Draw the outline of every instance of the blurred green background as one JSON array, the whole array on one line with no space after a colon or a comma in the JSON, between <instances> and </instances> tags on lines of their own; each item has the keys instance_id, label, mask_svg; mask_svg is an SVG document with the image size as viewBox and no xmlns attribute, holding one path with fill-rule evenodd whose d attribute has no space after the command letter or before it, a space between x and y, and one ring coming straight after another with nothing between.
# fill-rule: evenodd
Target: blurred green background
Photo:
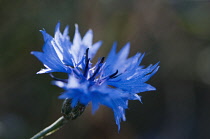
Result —
<instances>
[{"instance_id":1,"label":"blurred green background","mask_svg":"<svg viewBox=\"0 0 210 139\"><path fill-rule=\"evenodd\" d=\"M7 0L0 0L0 76L0 139L18 139L29 138L36 133L53 122L61 115L60 112L62 101L57 99L58 96L62 90L55 86L51 85L51 79L47 74L41 75L35 75L43 67L42 63L29 53L32 51L41 51L43 44L42 34L38 30L45 28L53 36L55 25L59 20L62 24L62 30L66 25L70 25L70 36L73 37L74 31L74 24L78 23L82 36L90 27L94 32L94 41L103 40L103 44L96 57L106 56L110 49L114 41L118 41L120 49L126 42L131 41L131 51L130 56L138 52L147 52L142 64L147 65L160 61L161 68L157 74L148 82L156 87L157 91L141 93L143 104L135 101L129 103L129 109L126 111L127 121L121 123L121 132L118 134L112 111L105 107L101 107L93 116L91 113L91 107L89 106L81 117L76 120L70 122L59 131L48 137L50 139L68 139L72 138L77 139L186 139L210 139L210 86L210 1L206 0L35 0L19 0L15 1Z\"/></svg>"}]
</instances>

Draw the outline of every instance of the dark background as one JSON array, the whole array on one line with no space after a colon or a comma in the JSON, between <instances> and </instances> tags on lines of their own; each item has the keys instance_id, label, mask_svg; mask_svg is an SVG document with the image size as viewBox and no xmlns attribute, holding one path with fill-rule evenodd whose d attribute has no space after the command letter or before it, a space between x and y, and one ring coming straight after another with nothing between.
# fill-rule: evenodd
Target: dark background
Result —
<instances>
[{"instance_id":1,"label":"dark background","mask_svg":"<svg viewBox=\"0 0 210 139\"><path fill-rule=\"evenodd\" d=\"M30 0L19 0L15 1L9 0L0 0L0 109L0 139L18 139L29 138L36 133L53 122L61 116L60 111L62 101L57 99L62 90L55 86L51 85L51 79L47 74L41 75L35 75L43 67L42 63L29 53L32 51L41 51L43 44L42 34L38 31L44 27L52 36L57 22L61 21L63 29L66 25L70 25L70 36L73 37L74 31L74 24L78 22L82 36L90 27L94 32L94 42L101 40L104 42L96 57L106 56L110 49L114 41L118 41L120 49L127 41L131 42L131 51L130 56L138 52L147 52L142 64L147 65L160 61L161 67L156 75L148 82L156 87L157 91L141 93L143 104L133 101L129 103L129 109L126 111L127 121L121 123L121 132L118 134L112 111L105 107L100 107L96 114L92 116L90 105L86 110L83 115L76 120L70 122L59 131L48 137L50 139L81 139L85 138L92 139L210 139L210 112L209 108L210 98L210 1L206 0L38 0L34 1Z\"/></svg>"}]
</instances>

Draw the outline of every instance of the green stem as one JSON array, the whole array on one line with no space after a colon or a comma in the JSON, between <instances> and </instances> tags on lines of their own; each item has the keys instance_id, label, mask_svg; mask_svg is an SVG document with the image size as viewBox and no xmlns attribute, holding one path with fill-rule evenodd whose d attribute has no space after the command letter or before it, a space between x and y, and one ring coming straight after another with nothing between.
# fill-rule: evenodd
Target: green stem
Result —
<instances>
[{"instance_id":1,"label":"green stem","mask_svg":"<svg viewBox=\"0 0 210 139\"><path fill-rule=\"evenodd\" d=\"M56 121L52 124L41 131L32 137L31 139L41 139L45 137L46 136L50 135L58 130L65 124L68 122L68 119L67 119L62 116L63 117L61 117Z\"/></svg>"},{"instance_id":2,"label":"green stem","mask_svg":"<svg viewBox=\"0 0 210 139\"><path fill-rule=\"evenodd\" d=\"M65 99L62 106L62 111L61 111L63 115L62 117L61 117L56 121L52 124L35 135L30 139L41 139L45 137L46 136L50 135L58 130L65 124L70 120L74 120L75 119L83 113L85 109L85 106L81 104L80 103L76 106L72 108L71 105L71 99Z\"/></svg>"}]
</instances>

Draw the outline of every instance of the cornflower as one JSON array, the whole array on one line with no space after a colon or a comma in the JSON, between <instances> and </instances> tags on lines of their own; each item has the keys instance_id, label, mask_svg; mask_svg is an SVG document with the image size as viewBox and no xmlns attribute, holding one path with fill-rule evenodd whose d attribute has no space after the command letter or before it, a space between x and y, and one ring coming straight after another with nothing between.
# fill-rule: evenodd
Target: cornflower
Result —
<instances>
[{"instance_id":1,"label":"cornflower","mask_svg":"<svg viewBox=\"0 0 210 139\"><path fill-rule=\"evenodd\" d=\"M113 110L116 123L118 126L118 132L120 129L120 124L121 120L126 121L125 111L128 107L128 100L139 100L141 103L141 97L137 94L142 92L156 90L154 87L146 83L158 70L159 66L158 65L159 62L154 65L150 65L146 67L140 65L141 62L145 54L138 53L132 57L128 58L130 47L130 43L128 43L118 52L116 52L117 47L117 43L114 44L106 59L105 57L99 58L96 64L90 63L103 42L99 41L93 44L92 42L93 38L93 34L92 30L88 30L84 37L82 38L79 32L78 25L75 25L75 33L72 43L68 34L69 26L65 28L63 33L60 32L60 23L58 23L55 29L55 33L54 37L48 34L45 30L41 30L44 40L43 52L38 52L36 51L30 52L34 55L44 64L45 68L41 70L36 74L49 73L54 80L53 84L65 90L59 97L59 99L65 99L62 111L67 118L71 113L71 119L77 118L72 115L73 114L80 115L88 104L92 103L92 111L93 113L98 109L100 105L105 105ZM68 74L68 79L60 79L53 76L53 72L60 72ZM76 108L79 107L80 113L72 113L72 109Z\"/></svg>"}]
</instances>

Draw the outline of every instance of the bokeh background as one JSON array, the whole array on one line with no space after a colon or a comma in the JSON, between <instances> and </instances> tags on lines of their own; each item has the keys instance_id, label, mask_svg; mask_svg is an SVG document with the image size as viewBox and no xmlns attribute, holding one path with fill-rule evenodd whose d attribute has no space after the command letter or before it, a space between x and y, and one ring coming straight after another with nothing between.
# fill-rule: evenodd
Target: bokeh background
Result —
<instances>
[{"instance_id":1,"label":"bokeh background","mask_svg":"<svg viewBox=\"0 0 210 139\"><path fill-rule=\"evenodd\" d=\"M157 91L141 93L143 104L135 101L129 103L129 109L126 111L127 121L121 123L121 132L118 134L112 112L109 108L102 107L97 111L95 115L91 115L90 105L86 110L83 115L76 120L70 122L59 131L48 137L50 139L148 139L210 139L210 97L210 1L206 0L35 0L19 0L15 1L7 0L0 0L0 114L0 139L18 139L29 138L36 133L53 122L61 116L60 111L62 101L57 99L58 96L62 90L55 86L51 85L51 79L47 74L41 75L35 75L44 66L34 56L30 55L30 51L41 51L43 43L42 34L38 31L44 27L49 33L53 35L55 26L59 20L62 24L62 30L66 25L70 25L70 36L73 37L74 31L74 24L78 22L82 36L90 27L94 32L94 41L103 40L103 44L96 57L102 57L107 55L114 41L118 41L119 50L127 41L131 42L131 49L130 56L138 52L147 52L142 64L147 65L160 61L161 68L156 75L152 77L149 83L156 87Z\"/></svg>"}]
</instances>

